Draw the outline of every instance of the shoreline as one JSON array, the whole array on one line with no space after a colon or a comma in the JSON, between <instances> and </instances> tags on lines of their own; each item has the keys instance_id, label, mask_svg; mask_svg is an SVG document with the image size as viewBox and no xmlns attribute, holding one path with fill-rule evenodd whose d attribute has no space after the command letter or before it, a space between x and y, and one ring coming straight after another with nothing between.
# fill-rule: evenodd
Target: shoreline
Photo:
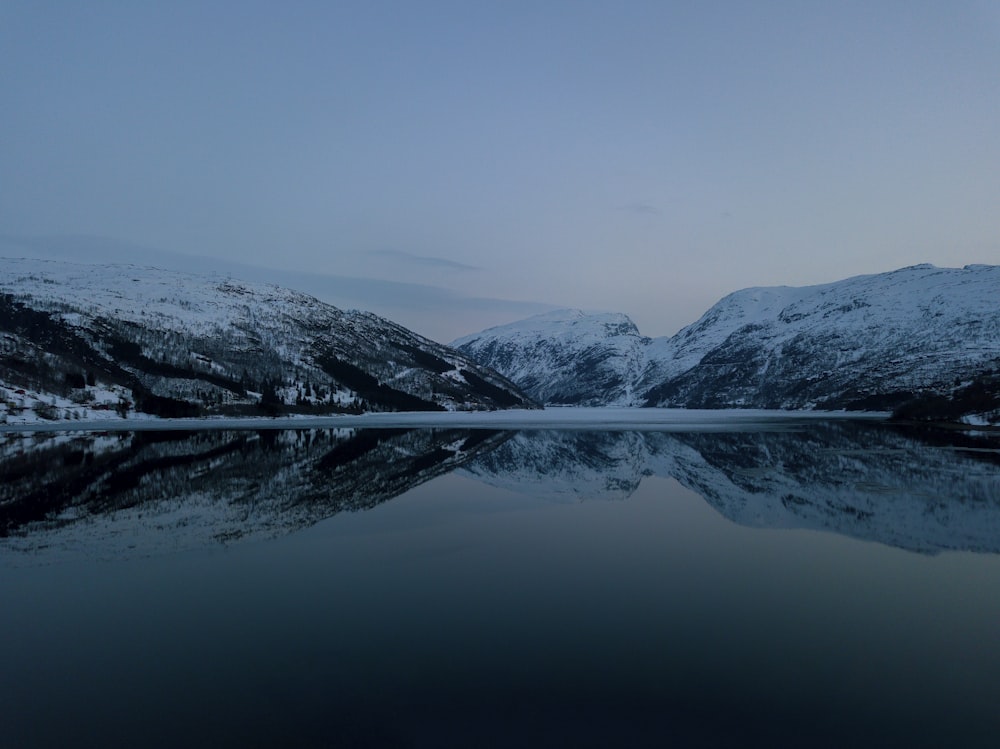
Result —
<instances>
[{"instance_id":1,"label":"shoreline","mask_svg":"<svg viewBox=\"0 0 1000 749\"><path fill-rule=\"evenodd\" d=\"M108 432L156 431L269 430L328 428L453 428L519 430L562 429L600 431L677 431L745 429L749 427L768 428L784 428L821 421L847 420L888 421L890 414L886 412L798 411L743 409L566 408L539 410L514 410L470 412L380 412L352 415L311 416L163 418L111 418L87 421L64 421L0 424L0 433Z\"/></svg>"}]
</instances>

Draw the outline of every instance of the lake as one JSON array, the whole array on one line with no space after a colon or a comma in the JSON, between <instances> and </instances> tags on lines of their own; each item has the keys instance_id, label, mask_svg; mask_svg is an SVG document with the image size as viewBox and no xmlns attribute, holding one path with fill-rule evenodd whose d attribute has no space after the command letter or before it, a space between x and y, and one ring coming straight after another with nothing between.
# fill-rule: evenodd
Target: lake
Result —
<instances>
[{"instance_id":1,"label":"lake","mask_svg":"<svg viewBox=\"0 0 1000 749\"><path fill-rule=\"evenodd\" d=\"M995 746L1000 719L1000 435L905 429L880 423L818 420L676 431L426 428L9 433L0 435L0 637L0 747L149 746L586 747L625 746Z\"/></svg>"}]
</instances>

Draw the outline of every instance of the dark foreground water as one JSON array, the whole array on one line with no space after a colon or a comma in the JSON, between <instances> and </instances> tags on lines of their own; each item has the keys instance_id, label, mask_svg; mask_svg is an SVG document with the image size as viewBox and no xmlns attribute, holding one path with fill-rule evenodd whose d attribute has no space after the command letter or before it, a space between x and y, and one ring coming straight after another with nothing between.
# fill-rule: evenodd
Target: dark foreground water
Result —
<instances>
[{"instance_id":1,"label":"dark foreground water","mask_svg":"<svg viewBox=\"0 0 1000 749\"><path fill-rule=\"evenodd\" d=\"M0 436L0 746L363 746L380 747L831 746L995 746L1000 726L1000 446L995 439L900 431L877 425L835 423L788 431L702 433L498 432L446 430Z\"/></svg>"}]
</instances>

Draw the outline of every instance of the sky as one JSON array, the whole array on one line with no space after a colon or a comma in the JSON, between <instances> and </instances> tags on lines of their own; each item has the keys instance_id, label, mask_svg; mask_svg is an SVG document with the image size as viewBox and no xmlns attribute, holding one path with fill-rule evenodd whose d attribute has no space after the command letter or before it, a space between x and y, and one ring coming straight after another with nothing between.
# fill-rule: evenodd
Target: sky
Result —
<instances>
[{"instance_id":1,"label":"sky","mask_svg":"<svg viewBox=\"0 0 1000 749\"><path fill-rule=\"evenodd\" d=\"M995 0L722 2L509 0L390 2L133 2L0 0L0 256L40 255L94 263L112 259L293 284L339 306L372 309L440 342L556 306L626 312L647 336L671 335L730 291L751 286L814 284L926 262L941 266L1000 262L1000 3Z\"/></svg>"}]
</instances>

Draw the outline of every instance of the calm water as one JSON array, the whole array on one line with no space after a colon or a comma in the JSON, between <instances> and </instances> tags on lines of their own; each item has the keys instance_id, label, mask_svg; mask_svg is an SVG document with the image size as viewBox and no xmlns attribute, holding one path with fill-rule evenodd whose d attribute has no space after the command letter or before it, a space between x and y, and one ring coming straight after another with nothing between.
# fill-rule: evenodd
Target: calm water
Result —
<instances>
[{"instance_id":1,"label":"calm water","mask_svg":"<svg viewBox=\"0 0 1000 749\"><path fill-rule=\"evenodd\" d=\"M835 423L788 431L700 433L500 432L447 430L154 433L111 435L0 436L0 746L584 746L995 746L1000 702L1000 440L929 432L913 434L877 425Z\"/></svg>"}]
</instances>

